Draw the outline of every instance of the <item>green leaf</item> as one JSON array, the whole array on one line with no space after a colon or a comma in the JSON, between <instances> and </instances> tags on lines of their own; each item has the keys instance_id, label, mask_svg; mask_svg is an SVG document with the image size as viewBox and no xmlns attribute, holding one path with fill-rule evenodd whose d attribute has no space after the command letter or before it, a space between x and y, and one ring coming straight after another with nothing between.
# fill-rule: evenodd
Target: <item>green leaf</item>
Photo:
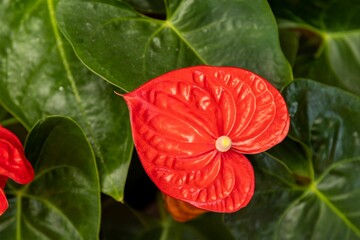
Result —
<instances>
[{"instance_id":1,"label":"green leaf","mask_svg":"<svg viewBox=\"0 0 360 240\"><path fill-rule=\"evenodd\" d=\"M112 199L109 198L103 201L102 215L101 230L101 239L105 240L120 239L138 239L142 232L151 226L147 222L147 220L144 220L145 218L141 213L124 204L120 204Z\"/></svg>"},{"instance_id":2,"label":"green leaf","mask_svg":"<svg viewBox=\"0 0 360 240\"><path fill-rule=\"evenodd\" d=\"M256 173L256 190L255 195L249 206L237 213L226 216L226 222L237 239L356 239L360 237L360 205L358 204L360 180L358 176L360 168L360 108L360 98L345 91L308 80L297 80L290 84L283 92L288 105L291 118L291 125L289 138L275 148L265 153L257 155L251 157ZM290 149L294 150L291 155Z\"/></svg>"},{"instance_id":3,"label":"green leaf","mask_svg":"<svg viewBox=\"0 0 360 240\"><path fill-rule=\"evenodd\" d=\"M24 142L27 134L27 130L21 125L17 119L12 116L0 105L0 124L1 126L6 128L11 131L19 138L21 142Z\"/></svg>"},{"instance_id":4,"label":"green leaf","mask_svg":"<svg viewBox=\"0 0 360 240\"><path fill-rule=\"evenodd\" d=\"M206 214L198 217L184 224L190 226L198 231L203 235L204 239L211 240L234 240L234 238L231 233L227 227L224 223L223 216L223 214L215 213L206 213ZM196 239L194 238L183 238L186 239Z\"/></svg>"},{"instance_id":5,"label":"green leaf","mask_svg":"<svg viewBox=\"0 0 360 240\"><path fill-rule=\"evenodd\" d=\"M0 105L0 125L6 127L6 124L7 126L9 121L10 125L14 120L12 119L10 114Z\"/></svg>"},{"instance_id":6,"label":"green leaf","mask_svg":"<svg viewBox=\"0 0 360 240\"><path fill-rule=\"evenodd\" d=\"M8 182L7 194L10 204L8 211L0 218L0 235L2 239L98 239L100 216L100 189L97 169L93 152L91 147L80 127L70 119L59 117L51 117L40 121L29 134L25 148L26 155L34 167L36 176L30 184L18 186L12 182Z\"/></svg>"},{"instance_id":7,"label":"green leaf","mask_svg":"<svg viewBox=\"0 0 360 240\"><path fill-rule=\"evenodd\" d=\"M164 19L166 14L165 11L165 4L163 0L154 0L150 1L138 0L124 0L124 1L132 6L138 11L147 16L151 16L151 17L160 19Z\"/></svg>"},{"instance_id":8,"label":"green leaf","mask_svg":"<svg viewBox=\"0 0 360 240\"><path fill-rule=\"evenodd\" d=\"M28 130L40 119L45 116L58 114L72 117L82 126L94 149L97 159L97 163L100 173L102 191L120 201L123 199L123 192L132 150L133 149L127 108L123 100L114 94L115 89L85 68L74 54L71 47L61 35L57 28L54 13L56 2L52 0L42 1L29 1L16 0L12 1L1 1L0 6L0 102L10 113L21 121Z\"/></svg>"},{"instance_id":9,"label":"green leaf","mask_svg":"<svg viewBox=\"0 0 360 240\"><path fill-rule=\"evenodd\" d=\"M220 239L225 240L235 240L224 224L222 214L209 213L196 219L185 223L180 223L175 221L170 217L162 220L164 220L161 225L155 226L142 233L141 237L138 239L149 240L175 240L173 239L182 240L192 239L203 240L216 240Z\"/></svg>"},{"instance_id":10,"label":"green leaf","mask_svg":"<svg viewBox=\"0 0 360 240\"><path fill-rule=\"evenodd\" d=\"M113 84L127 91L132 90L150 79L158 76L170 70L193 65L219 65L236 66L249 69L267 78L279 88L283 86L292 79L291 70L279 46L277 27L271 11L266 1L258 0L249 2L243 0L177 1L173 0L166 1L166 19L162 20L143 15L123 1L105 0L94 1L80 0L61 0L57 9L57 18L61 30L74 47L76 53L87 66Z\"/></svg>"},{"instance_id":11,"label":"green leaf","mask_svg":"<svg viewBox=\"0 0 360 240\"><path fill-rule=\"evenodd\" d=\"M311 1L273 0L270 2L279 20L279 27L284 31L295 32L299 35L298 40L300 45L294 69L294 76L315 79L327 84L339 87L360 95L360 83L359 79L360 71L360 19L359 15L360 9L360 2L356 0ZM290 54L292 50L286 49L285 51ZM282 42L288 42L287 38ZM288 47L288 44L283 45Z\"/></svg>"},{"instance_id":12,"label":"green leaf","mask_svg":"<svg viewBox=\"0 0 360 240\"><path fill-rule=\"evenodd\" d=\"M166 214L163 201L159 198L158 208L159 208L161 218L153 213L154 206L149 207L152 209L151 214L138 211L133 209L128 205L120 204L112 199L106 199L103 203L101 237L101 239L107 240L116 239L126 239L163 240L186 239L223 240L234 240L232 235L225 225L223 219L223 214L213 213L207 213L192 220L184 223L174 221L170 215Z\"/></svg>"}]
</instances>

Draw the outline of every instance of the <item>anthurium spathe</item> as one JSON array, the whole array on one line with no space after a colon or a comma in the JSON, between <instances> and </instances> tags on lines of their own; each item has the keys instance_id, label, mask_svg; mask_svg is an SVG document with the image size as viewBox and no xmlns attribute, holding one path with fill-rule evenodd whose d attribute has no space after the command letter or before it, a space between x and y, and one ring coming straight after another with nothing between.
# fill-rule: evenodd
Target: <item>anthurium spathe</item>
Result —
<instances>
[{"instance_id":1,"label":"anthurium spathe","mask_svg":"<svg viewBox=\"0 0 360 240\"><path fill-rule=\"evenodd\" d=\"M4 190L6 183L9 178L20 184L24 184L28 183L33 180L34 176L34 171L31 165L25 156L23 147L20 141L15 134L0 125L0 216L4 213L8 207L8 202Z\"/></svg>"},{"instance_id":2,"label":"anthurium spathe","mask_svg":"<svg viewBox=\"0 0 360 240\"><path fill-rule=\"evenodd\" d=\"M184 201L176 199L165 194L162 194L166 209L171 215L173 219L179 222L185 222L195 218L202 214L206 212L206 210L204 210L197 208L190 204Z\"/></svg>"},{"instance_id":3,"label":"anthurium spathe","mask_svg":"<svg viewBox=\"0 0 360 240\"><path fill-rule=\"evenodd\" d=\"M261 77L247 70L231 67L196 66L176 70L165 74L150 81L124 96L130 111L131 124L134 143L143 166L148 175L161 191L172 197L186 202L198 208L210 211L221 212L234 212L247 205L253 195L255 182L253 168L244 154L253 154L265 151L283 140L287 134L289 127L289 116L285 102L280 93L267 81Z\"/></svg>"}]
</instances>

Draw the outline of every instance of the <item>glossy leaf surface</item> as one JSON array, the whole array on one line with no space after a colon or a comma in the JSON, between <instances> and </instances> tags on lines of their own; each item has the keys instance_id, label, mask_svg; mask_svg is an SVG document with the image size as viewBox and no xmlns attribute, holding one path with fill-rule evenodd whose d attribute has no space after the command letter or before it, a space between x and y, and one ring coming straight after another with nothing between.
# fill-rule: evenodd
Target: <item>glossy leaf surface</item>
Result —
<instances>
[{"instance_id":1,"label":"glossy leaf surface","mask_svg":"<svg viewBox=\"0 0 360 240\"><path fill-rule=\"evenodd\" d=\"M77 54L88 67L112 83L128 91L132 90L149 80L171 70L194 65L211 65L234 66L250 69L267 78L279 88L292 79L292 73L279 47L276 23L266 2L261 0L243 1L223 0L220 4L218 0L198 1L185 1L173 0L165 1L165 9L166 15L164 20L152 18L144 15L134 9L123 1L105 0L97 1L75 0L61 0L57 10L57 18L62 31L72 44Z\"/></svg>"},{"instance_id":2,"label":"glossy leaf surface","mask_svg":"<svg viewBox=\"0 0 360 240\"><path fill-rule=\"evenodd\" d=\"M321 82L339 87L360 95L360 83L359 79L360 73L360 18L358 13L360 12L360 2L357 0L348 0L344 1L340 0L329 1L325 0L315 1L271 0L270 3L279 19L279 26L281 30L292 32L298 35L297 41L299 45L294 70L294 76L310 78ZM285 37L284 42L289 43L288 38L289 35L282 35ZM295 48L290 48L288 53Z\"/></svg>"},{"instance_id":3,"label":"glossy leaf surface","mask_svg":"<svg viewBox=\"0 0 360 240\"><path fill-rule=\"evenodd\" d=\"M0 33L0 103L14 116L22 122L27 129L31 128L37 120L44 116L58 114L70 116L79 122L93 146L96 154L102 187L102 191L120 201L123 199L123 192L131 154L133 148L127 110L125 104L118 99L113 92L115 89L87 70L75 56L70 46L62 36L57 28L54 11L57 1L50 0L46 1L28 1L17 0L13 1L2 1L0 5L0 20L1 24Z\"/></svg>"},{"instance_id":4,"label":"glossy leaf surface","mask_svg":"<svg viewBox=\"0 0 360 240\"><path fill-rule=\"evenodd\" d=\"M0 233L1 239L22 239L26 240L37 239L97 239L99 232L100 202L99 183L95 160L91 147L84 134L77 124L67 118L53 117L39 122L32 130L27 140L25 151L28 158L35 167L36 176L33 182L25 186L11 184L7 189L10 205L9 209L0 219Z\"/></svg>"},{"instance_id":5,"label":"glossy leaf surface","mask_svg":"<svg viewBox=\"0 0 360 240\"><path fill-rule=\"evenodd\" d=\"M227 216L226 220L237 239L294 239L298 238L315 239L356 239L360 237L360 206L357 200L359 196L359 179L358 174L360 166L359 132L360 128L360 98L344 91L308 80L297 80L288 86L284 92L291 116L290 138L282 144L278 145L276 151L271 151L258 155L252 158L256 174L256 191L253 200L249 206L239 213ZM295 151L295 155L286 154L289 146ZM295 158L298 165L294 165Z\"/></svg>"},{"instance_id":6,"label":"glossy leaf surface","mask_svg":"<svg viewBox=\"0 0 360 240\"><path fill-rule=\"evenodd\" d=\"M133 137L136 148L145 170L160 190L166 194L206 210L222 212L233 212L247 205L251 198L254 187L254 183L252 166L243 154L253 154L267 150L283 140L288 132L289 124L289 117L284 100L278 91L269 83L259 76L244 69L225 67L196 66L170 72L150 81L134 91L123 95L129 107ZM233 142L229 151L221 152L216 145L217 139L223 136L227 137Z\"/></svg>"}]
</instances>

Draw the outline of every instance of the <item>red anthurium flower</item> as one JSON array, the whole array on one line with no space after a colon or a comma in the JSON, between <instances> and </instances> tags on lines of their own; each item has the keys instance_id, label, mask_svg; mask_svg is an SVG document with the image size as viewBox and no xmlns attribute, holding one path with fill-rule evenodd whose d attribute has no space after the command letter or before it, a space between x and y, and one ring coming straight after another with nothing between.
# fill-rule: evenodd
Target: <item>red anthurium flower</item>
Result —
<instances>
[{"instance_id":1,"label":"red anthurium flower","mask_svg":"<svg viewBox=\"0 0 360 240\"><path fill-rule=\"evenodd\" d=\"M8 207L8 202L4 191L5 185L8 179L9 178L13 180L18 183L23 184L29 183L34 177L34 171L31 164L29 163L24 154L24 150L22 145L17 136L8 130L0 126L0 216L4 213Z\"/></svg>"},{"instance_id":2,"label":"red anthurium flower","mask_svg":"<svg viewBox=\"0 0 360 240\"><path fill-rule=\"evenodd\" d=\"M285 102L280 93L269 83L261 77L247 70L231 67L196 66L172 71L150 81L134 91L123 96L129 108L133 138L139 157L146 172L161 191L172 197L186 202L198 208L210 211L221 212L234 212L247 205L252 197L255 183L252 165L243 154L253 154L265 151L283 140L287 134L289 127L289 116Z\"/></svg>"}]
</instances>

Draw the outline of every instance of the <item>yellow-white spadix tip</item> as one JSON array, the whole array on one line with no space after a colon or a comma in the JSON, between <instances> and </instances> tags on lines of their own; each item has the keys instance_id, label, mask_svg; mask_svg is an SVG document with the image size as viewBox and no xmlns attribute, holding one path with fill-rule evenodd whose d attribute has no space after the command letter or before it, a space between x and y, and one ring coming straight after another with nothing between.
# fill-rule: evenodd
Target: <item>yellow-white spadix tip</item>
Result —
<instances>
[{"instance_id":1,"label":"yellow-white spadix tip","mask_svg":"<svg viewBox=\"0 0 360 240\"><path fill-rule=\"evenodd\" d=\"M232 143L231 139L227 136L222 136L220 137L216 140L215 145L216 149L221 152L225 152L229 150L231 147Z\"/></svg>"}]
</instances>

